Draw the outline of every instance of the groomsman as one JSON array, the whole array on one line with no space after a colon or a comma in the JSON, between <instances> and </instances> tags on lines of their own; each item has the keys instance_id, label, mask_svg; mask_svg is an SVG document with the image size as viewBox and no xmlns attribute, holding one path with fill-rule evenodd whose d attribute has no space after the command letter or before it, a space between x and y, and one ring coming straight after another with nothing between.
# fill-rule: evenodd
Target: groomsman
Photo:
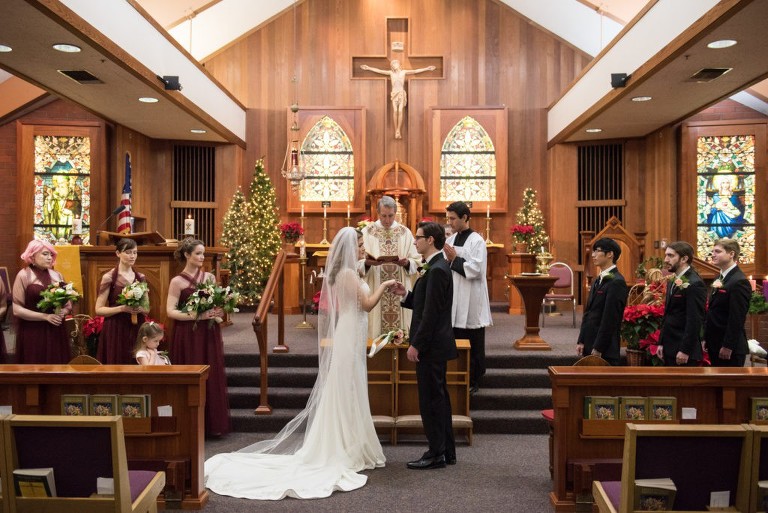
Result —
<instances>
[{"instance_id":1,"label":"groomsman","mask_svg":"<svg viewBox=\"0 0 768 513\"><path fill-rule=\"evenodd\" d=\"M412 309L407 358L416 364L416 373L420 412L429 447L420 459L407 463L408 469L422 469L441 468L457 462L452 425L451 405L447 387L447 360L456 359L458 355L451 323L451 310L453 294L452 273L442 252L445 241L445 233L442 226L433 222L421 222L416 232L414 246L425 262L421 267L420 276L409 293L401 282L394 287L392 292L402 297L402 307Z\"/></svg>"},{"instance_id":2,"label":"groomsman","mask_svg":"<svg viewBox=\"0 0 768 513\"><path fill-rule=\"evenodd\" d=\"M691 265L693 258L693 248L688 242L678 241L667 245L664 261L667 268L673 274L668 282L665 306L665 312L659 340L659 350L666 366L698 366L702 358L702 351L700 337L704 316L706 293L706 286Z\"/></svg>"},{"instance_id":3,"label":"groomsman","mask_svg":"<svg viewBox=\"0 0 768 513\"><path fill-rule=\"evenodd\" d=\"M593 282L585 308L577 344L577 354L581 356L594 355L602 357L612 365L618 365L620 357L620 327L627 300L628 290L625 279L618 271L616 265L621 253L621 247L611 238L602 238L593 243L591 255L594 265L602 270Z\"/></svg>"},{"instance_id":4,"label":"groomsman","mask_svg":"<svg viewBox=\"0 0 768 513\"><path fill-rule=\"evenodd\" d=\"M485 361L485 327L492 325L486 276L487 268L487 249L486 242L480 234L472 230L469 225L470 209L464 202L456 201L446 207L446 218L453 232L446 242L443 251L452 271L454 292L452 310L452 322L455 339L468 339L470 343L470 394L477 393L481 379L486 372Z\"/></svg>"},{"instance_id":5,"label":"groomsman","mask_svg":"<svg viewBox=\"0 0 768 513\"><path fill-rule=\"evenodd\" d=\"M712 263L720 269L720 277L713 283L706 316L704 342L713 366L728 367L743 367L749 350L745 330L745 323L751 296L751 287L749 281L737 265L740 249L738 242L732 239L721 239L716 241L712 253Z\"/></svg>"}]
</instances>

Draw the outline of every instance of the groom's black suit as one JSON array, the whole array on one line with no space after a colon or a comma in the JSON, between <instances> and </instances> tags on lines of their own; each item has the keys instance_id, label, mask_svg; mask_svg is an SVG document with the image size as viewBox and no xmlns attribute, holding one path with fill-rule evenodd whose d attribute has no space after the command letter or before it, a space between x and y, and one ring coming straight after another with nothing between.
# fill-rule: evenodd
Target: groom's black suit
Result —
<instances>
[{"instance_id":1,"label":"groom's black suit","mask_svg":"<svg viewBox=\"0 0 768 513\"><path fill-rule=\"evenodd\" d=\"M750 299L752 293L750 283L738 266L729 271L721 282L723 286L712 289L706 316L704 341L705 339L712 366L743 367L746 357L749 352L747 340L744 326L749 307ZM722 346L732 350L731 360L720 360L719 353Z\"/></svg>"},{"instance_id":2,"label":"groom's black suit","mask_svg":"<svg viewBox=\"0 0 768 513\"><path fill-rule=\"evenodd\" d=\"M453 284L450 268L442 253L438 252L430 259L426 273L418 279L413 288L402 302L402 306L413 310L410 330L409 343L418 350L418 360L416 367L420 412L432 457L445 455L447 461L455 458L455 451L450 400L446 380L447 361L458 357L451 319Z\"/></svg>"},{"instance_id":3,"label":"groom's black suit","mask_svg":"<svg viewBox=\"0 0 768 513\"><path fill-rule=\"evenodd\" d=\"M702 359L702 352L700 340L701 329L703 324L706 296L706 286L694 269L690 266L683 275L684 284L679 287L673 286L674 280L667 283L667 294L665 306L665 312L660 332L659 345L663 346L664 365L673 367L677 366L676 357L679 351L689 355L687 366L697 366Z\"/></svg>"},{"instance_id":4,"label":"groom's black suit","mask_svg":"<svg viewBox=\"0 0 768 513\"><path fill-rule=\"evenodd\" d=\"M583 344L583 356L589 356L594 348L601 353L601 357L613 365L619 365L620 357L620 327L627 300L628 289L624 278L615 267L609 274L601 279L597 278L592 285L587 303L584 310L580 332L578 337L577 344Z\"/></svg>"}]
</instances>

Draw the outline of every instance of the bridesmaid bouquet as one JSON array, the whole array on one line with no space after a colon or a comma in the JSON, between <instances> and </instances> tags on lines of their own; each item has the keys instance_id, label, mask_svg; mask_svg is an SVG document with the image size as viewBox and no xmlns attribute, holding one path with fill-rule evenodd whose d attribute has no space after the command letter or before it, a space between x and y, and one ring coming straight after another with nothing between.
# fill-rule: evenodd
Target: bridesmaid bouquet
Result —
<instances>
[{"instance_id":1,"label":"bridesmaid bouquet","mask_svg":"<svg viewBox=\"0 0 768 513\"><path fill-rule=\"evenodd\" d=\"M42 291L40 295L42 299L36 305L41 312L52 312L58 315L63 307L70 301L73 303L77 302L81 296L74 288L72 283L58 282L53 282L47 288Z\"/></svg>"},{"instance_id":2,"label":"bridesmaid bouquet","mask_svg":"<svg viewBox=\"0 0 768 513\"><path fill-rule=\"evenodd\" d=\"M134 308L142 308L148 311L149 309L149 291L147 282L134 281L124 287L121 293L116 300L117 304L125 305ZM134 325L138 323L137 314L133 313L131 315L131 321Z\"/></svg>"},{"instance_id":3,"label":"bridesmaid bouquet","mask_svg":"<svg viewBox=\"0 0 768 513\"><path fill-rule=\"evenodd\" d=\"M218 286L214 281L210 280L205 282L197 284L197 288L189 297L186 303L181 309L182 312L193 313L198 316L204 312L217 307L221 308L224 312L229 313L238 312L237 304L240 296L240 294L231 290L229 286L224 287ZM223 318L218 317L209 320L209 327L213 326L214 322L219 323L223 322ZM194 326L197 327L197 319Z\"/></svg>"}]
</instances>

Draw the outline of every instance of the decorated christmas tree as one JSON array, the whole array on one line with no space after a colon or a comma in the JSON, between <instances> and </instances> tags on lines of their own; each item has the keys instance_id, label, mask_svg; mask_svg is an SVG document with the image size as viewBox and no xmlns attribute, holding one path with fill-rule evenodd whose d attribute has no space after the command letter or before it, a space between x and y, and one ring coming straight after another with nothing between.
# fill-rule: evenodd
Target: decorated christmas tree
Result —
<instances>
[{"instance_id":1,"label":"decorated christmas tree","mask_svg":"<svg viewBox=\"0 0 768 513\"><path fill-rule=\"evenodd\" d=\"M523 204L516 214L516 222L522 226L529 226L533 227L533 234L528 237L529 251L533 253L539 253L543 251L548 251L548 246L549 238L544 228L544 218L537 201L537 192L531 188L525 188L523 195Z\"/></svg>"},{"instance_id":2,"label":"decorated christmas tree","mask_svg":"<svg viewBox=\"0 0 768 513\"><path fill-rule=\"evenodd\" d=\"M232 202L223 220L223 234L221 240L222 245L228 247L227 259L223 266L230 271L229 285L240 294L242 304L253 304L258 297L263 287L252 271L255 267L256 255L255 235L251 218L249 204L239 187L233 197Z\"/></svg>"},{"instance_id":3,"label":"decorated christmas tree","mask_svg":"<svg viewBox=\"0 0 768 513\"><path fill-rule=\"evenodd\" d=\"M259 293L263 290L274 265L275 258L281 246L281 238L279 228L279 220L276 195L273 184L264 168L263 159L259 159L255 164L254 175L250 187L249 209L250 219L254 235L253 243L254 253L254 260L252 269L253 279L260 284Z\"/></svg>"}]
</instances>

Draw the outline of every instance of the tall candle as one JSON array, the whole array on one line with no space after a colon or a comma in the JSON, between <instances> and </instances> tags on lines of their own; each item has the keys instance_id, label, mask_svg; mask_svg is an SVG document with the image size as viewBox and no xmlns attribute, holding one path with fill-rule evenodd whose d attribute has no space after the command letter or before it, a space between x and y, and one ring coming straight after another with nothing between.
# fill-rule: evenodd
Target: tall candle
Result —
<instances>
[{"instance_id":1,"label":"tall candle","mask_svg":"<svg viewBox=\"0 0 768 513\"><path fill-rule=\"evenodd\" d=\"M754 277L751 274L749 277L749 280L753 293L756 289L756 280L752 278Z\"/></svg>"},{"instance_id":2,"label":"tall candle","mask_svg":"<svg viewBox=\"0 0 768 513\"><path fill-rule=\"evenodd\" d=\"M768 300L768 275L764 277L763 284L763 294L767 302Z\"/></svg>"},{"instance_id":3,"label":"tall candle","mask_svg":"<svg viewBox=\"0 0 768 513\"><path fill-rule=\"evenodd\" d=\"M491 217L490 216L490 204L488 204L487 207L487 218Z\"/></svg>"},{"instance_id":4,"label":"tall candle","mask_svg":"<svg viewBox=\"0 0 768 513\"><path fill-rule=\"evenodd\" d=\"M327 210L326 206L323 206L323 217L326 218L327 214Z\"/></svg>"},{"instance_id":5,"label":"tall candle","mask_svg":"<svg viewBox=\"0 0 768 513\"><path fill-rule=\"evenodd\" d=\"M184 221L184 234L187 235L194 235L195 233L195 221L192 217L190 213L187 218Z\"/></svg>"},{"instance_id":6,"label":"tall candle","mask_svg":"<svg viewBox=\"0 0 768 513\"><path fill-rule=\"evenodd\" d=\"M304 206L302 202L301 207L301 217L304 217L305 215Z\"/></svg>"},{"instance_id":7,"label":"tall candle","mask_svg":"<svg viewBox=\"0 0 768 513\"><path fill-rule=\"evenodd\" d=\"M347 216L349 219L350 215L350 206L348 203L347 208Z\"/></svg>"}]
</instances>

